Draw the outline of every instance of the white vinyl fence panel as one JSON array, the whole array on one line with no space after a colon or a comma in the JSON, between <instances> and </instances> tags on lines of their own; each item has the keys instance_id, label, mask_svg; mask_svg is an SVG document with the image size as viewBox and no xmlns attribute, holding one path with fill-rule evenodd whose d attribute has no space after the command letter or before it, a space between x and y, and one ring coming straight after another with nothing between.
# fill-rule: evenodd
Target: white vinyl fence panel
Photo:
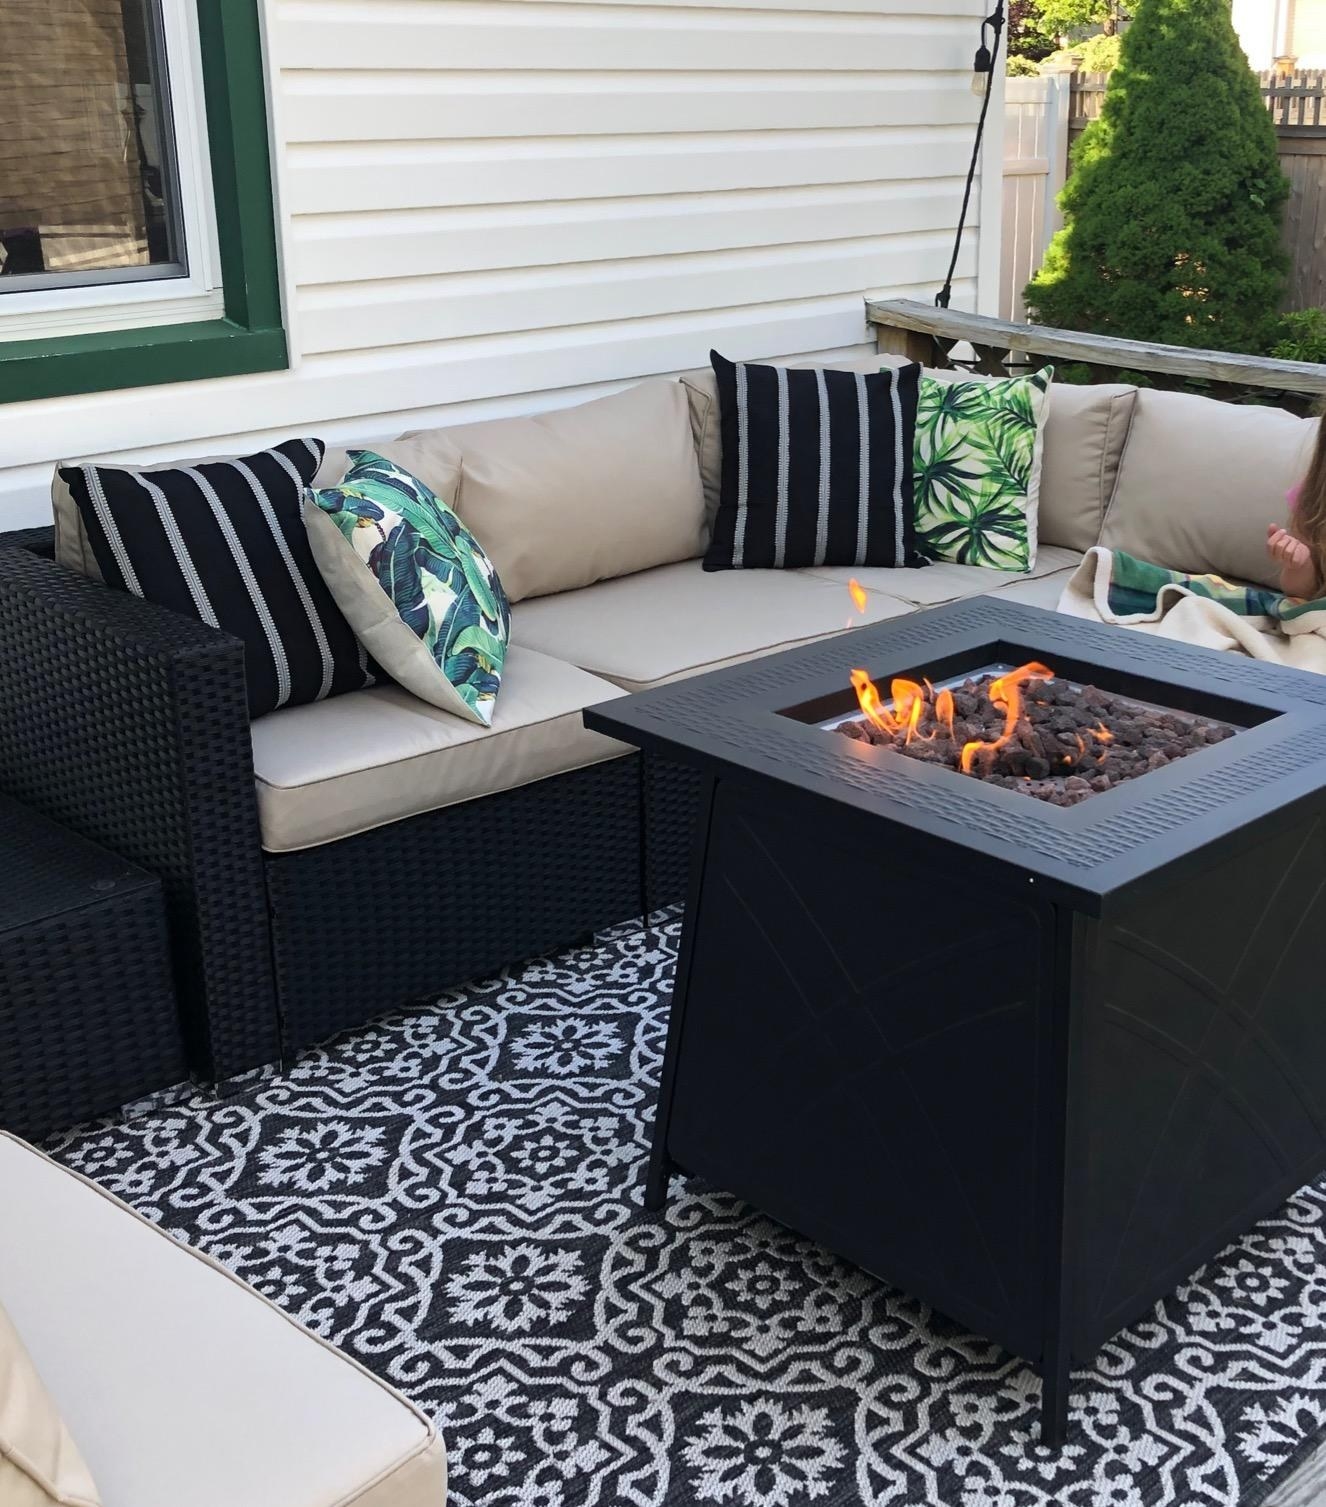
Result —
<instances>
[{"instance_id":1,"label":"white vinyl fence panel","mask_svg":"<svg viewBox=\"0 0 1326 1507\"><path fill-rule=\"evenodd\" d=\"M1049 240L1062 223L1056 200L1065 180L1068 146L1070 74L1035 77L1012 77L1006 81L1004 129L1004 164L999 317L1020 322L1026 317L1022 291L1040 264Z\"/></svg>"}]
</instances>

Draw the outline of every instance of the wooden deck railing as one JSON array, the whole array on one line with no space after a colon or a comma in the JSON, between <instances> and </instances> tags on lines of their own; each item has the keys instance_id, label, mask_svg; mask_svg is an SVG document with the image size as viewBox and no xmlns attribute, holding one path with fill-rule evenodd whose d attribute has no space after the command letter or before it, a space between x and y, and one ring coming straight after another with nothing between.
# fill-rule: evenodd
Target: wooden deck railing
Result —
<instances>
[{"instance_id":1,"label":"wooden deck railing","mask_svg":"<svg viewBox=\"0 0 1326 1507\"><path fill-rule=\"evenodd\" d=\"M1004 375L1049 361L1081 381L1140 381L1145 385L1198 392L1227 401L1269 403L1303 414L1326 407L1326 365L1124 340L1035 325L1019 324L909 300L866 300L867 317L875 331L878 348L935 367L958 366L991 375ZM960 341L974 347L974 360L950 361L949 352Z\"/></svg>"}]
</instances>

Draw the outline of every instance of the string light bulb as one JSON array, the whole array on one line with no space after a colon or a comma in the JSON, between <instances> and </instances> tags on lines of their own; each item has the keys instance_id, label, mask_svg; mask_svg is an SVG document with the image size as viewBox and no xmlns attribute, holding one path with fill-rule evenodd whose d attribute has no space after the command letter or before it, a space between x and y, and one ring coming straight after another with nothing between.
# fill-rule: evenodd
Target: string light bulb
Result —
<instances>
[{"instance_id":1,"label":"string light bulb","mask_svg":"<svg viewBox=\"0 0 1326 1507\"><path fill-rule=\"evenodd\" d=\"M982 20L980 43L974 59L971 83L972 93L979 98L983 97L992 86L995 59L1005 19L1002 0L994 11Z\"/></svg>"}]
</instances>

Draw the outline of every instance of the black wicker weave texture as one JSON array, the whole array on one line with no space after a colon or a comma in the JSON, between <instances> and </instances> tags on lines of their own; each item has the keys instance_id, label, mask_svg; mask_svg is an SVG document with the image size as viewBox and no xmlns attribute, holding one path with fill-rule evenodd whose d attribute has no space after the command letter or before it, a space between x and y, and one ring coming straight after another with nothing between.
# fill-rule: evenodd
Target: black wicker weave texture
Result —
<instances>
[{"instance_id":1,"label":"black wicker weave texture","mask_svg":"<svg viewBox=\"0 0 1326 1507\"><path fill-rule=\"evenodd\" d=\"M0 799L0 868L6 876L9 897L0 925L0 1128L36 1139L181 1081L188 1076L170 971L164 905L160 884L153 876L9 801Z\"/></svg>"},{"instance_id":2,"label":"black wicker weave texture","mask_svg":"<svg viewBox=\"0 0 1326 1507\"><path fill-rule=\"evenodd\" d=\"M277 1059L277 1017L245 695L242 645L200 623L95 583L25 549L0 546L0 628L7 650L0 658L0 789L158 876L164 889L189 1067L201 1077L221 1081Z\"/></svg>"},{"instance_id":3,"label":"black wicker weave texture","mask_svg":"<svg viewBox=\"0 0 1326 1507\"><path fill-rule=\"evenodd\" d=\"M652 754L645 754L644 770L645 832L644 836L648 913L682 900L686 897L692 853L701 804L702 778L695 769Z\"/></svg>"},{"instance_id":4,"label":"black wicker weave texture","mask_svg":"<svg viewBox=\"0 0 1326 1507\"><path fill-rule=\"evenodd\" d=\"M641 774L639 756L631 755L412 818L323 846L266 859L286 1058L306 1046L409 1000L444 990L640 913L643 902L640 851Z\"/></svg>"},{"instance_id":5,"label":"black wicker weave texture","mask_svg":"<svg viewBox=\"0 0 1326 1507\"><path fill-rule=\"evenodd\" d=\"M22 548L49 559L53 559L55 550L54 529L49 526L13 531L0 535L0 542L7 547Z\"/></svg>"}]
</instances>

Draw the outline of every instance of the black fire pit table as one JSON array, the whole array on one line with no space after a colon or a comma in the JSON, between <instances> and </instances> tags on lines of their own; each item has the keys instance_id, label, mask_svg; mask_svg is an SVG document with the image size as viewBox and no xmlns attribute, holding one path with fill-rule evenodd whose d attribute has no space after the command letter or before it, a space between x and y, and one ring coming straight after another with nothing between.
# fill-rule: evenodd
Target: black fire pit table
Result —
<instances>
[{"instance_id":1,"label":"black fire pit table","mask_svg":"<svg viewBox=\"0 0 1326 1507\"><path fill-rule=\"evenodd\" d=\"M1326 1164L1326 679L982 597L617 700L585 712L586 725L700 772L703 798L645 1200L661 1208L671 1171L701 1175L1031 1362L1042 1376L1041 1436L1057 1443L1067 1428L1069 1371ZM833 725L858 709L849 671L864 668L886 695L893 675L940 685L1034 659L1073 683L1232 727L1232 736L1065 808L841 734Z\"/></svg>"}]
</instances>

